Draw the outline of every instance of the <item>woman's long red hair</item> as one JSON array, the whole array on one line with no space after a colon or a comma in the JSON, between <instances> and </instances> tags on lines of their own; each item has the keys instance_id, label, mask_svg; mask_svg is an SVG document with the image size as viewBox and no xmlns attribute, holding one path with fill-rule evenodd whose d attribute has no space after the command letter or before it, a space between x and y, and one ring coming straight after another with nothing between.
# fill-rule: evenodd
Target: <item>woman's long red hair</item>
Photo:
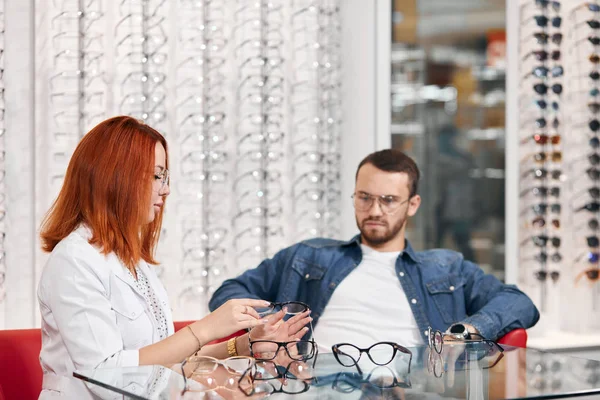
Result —
<instances>
[{"instance_id":1,"label":"woman's long red hair","mask_svg":"<svg viewBox=\"0 0 600 400\"><path fill-rule=\"evenodd\" d=\"M152 191L156 142L161 143L167 153L167 142L159 132L131 117L120 116L103 121L86 134L75 150L69 163L61 191L42 222L41 231L42 249L50 253L57 244L81 224L87 225L92 231L90 244L99 246L103 254L114 252L128 268L134 268L141 259L155 265L154 252L160 233L164 206L151 223L147 223Z\"/></svg>"}]
</instances>

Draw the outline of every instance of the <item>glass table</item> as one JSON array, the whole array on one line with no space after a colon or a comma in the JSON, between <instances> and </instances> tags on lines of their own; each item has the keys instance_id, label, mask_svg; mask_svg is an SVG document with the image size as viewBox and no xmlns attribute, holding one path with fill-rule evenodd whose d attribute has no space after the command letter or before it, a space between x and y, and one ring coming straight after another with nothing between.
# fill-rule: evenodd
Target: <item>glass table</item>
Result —
<instances>
[{"instance_id":1,"label":"glass table","mask_svg":"<svg viewBox=\"0 0 600 400\"><path fill-rule=\"evenodd\" d=\"M263 398L269 396L277 398L293 396L302 398L411 399L543 399L564 398L600 394L600 361L589 360L533 350L503 346L504 351L485 356L472 344L445 345L441 355L425 346L412 348L412 357L399 353L387 365L376 365L377 355L362 354L358 366L346 367L340 364L333 354L319 354L314 359L304 362L292 361L286 366L281 363L259 362L250 374L253 379L218 370L209 376L194 375L184 379L180 364L169 369L159 366L148 366L113 369L79 370L73 373L75 377L84 380L89 388L102 398L167 399L210 399L215 398L234 399Z\"/></svg>"}]
</instances>

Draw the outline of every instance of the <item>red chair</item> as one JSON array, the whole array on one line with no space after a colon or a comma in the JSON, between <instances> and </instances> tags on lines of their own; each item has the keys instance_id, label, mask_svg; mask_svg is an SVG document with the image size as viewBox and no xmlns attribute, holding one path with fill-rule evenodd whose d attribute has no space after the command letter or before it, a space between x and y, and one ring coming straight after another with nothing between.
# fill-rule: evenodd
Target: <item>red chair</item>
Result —
<instances>
[{"instance_id":1,"label":"red chair","mask_svg":"<svg viewBox=\"0 0 600 400\"><path fill-rule=\"evenodd\" d=\"M41 350L41 329L27 329L25 330L0 330L0 400L10 400L14 399L33 400L38 398L41 391L42 375L39 359L39 354ZM174 323L175 332L195 321L178 321ZM210 343L216 343L228 340L232 336L238 336L245 331L239 331L225 338Z\"/></svg>"},{"instance_id":2,"label":"red chair","mask_svg":"<svg viewBox=\"0 0 600 400\"><path fill-rule=\"evenodd\" d=\"M0 395L0 399L3 397L8 400L16 399L33 400L38 398L41 390L42 378L42 372L39 360L39 355L41 348L41 333L40 329L27 329L25 330L0 330L0 392L4 395Z\"/></svg>"},{"instance_id":3,"label":"red chair","mask_svg":"<svg viewBox=\"0 0 600 400\"><path fill-rule=\"evenodd\" d=\"M527 338L528 338L526 330L521 328L522 329L516 329L508 333L504 336L498 340L498 343L512 346L517 347L526 348L527 342Z\"/></svg>"}]
</instances>

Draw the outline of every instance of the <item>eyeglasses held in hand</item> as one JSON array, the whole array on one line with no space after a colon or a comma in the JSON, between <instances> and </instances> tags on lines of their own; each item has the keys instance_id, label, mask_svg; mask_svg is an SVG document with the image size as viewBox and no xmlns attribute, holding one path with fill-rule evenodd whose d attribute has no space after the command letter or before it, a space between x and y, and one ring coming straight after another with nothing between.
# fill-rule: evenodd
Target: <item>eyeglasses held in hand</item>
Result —
<instances>
[{"instance_id":1,"label":"eyeglasses held in hand","mask_svg":"<svg viewBox=\"0 0 600 400\"><path fill-rule=\"evenodd\" d=\"M412 352L408 349L394 342L378 342L367 348L361 348L349 343L341 343L333 345L332 348L333 353L338 363L346 367L351 367L356 366L359 372L362 374L358 363L363 353L366 353L370 360L375 364L381 366L387 365L394 359L395 355L399 352L409 355L409 365L408 372L410 372L410 366L412 359Z\"/></svg>"},{"instance_id":2,"label":"eyeglasses held in hand","mask_svg":"<svg viewBox=\"0 0 600 400\"><path fill-rule=\"evenodd\" d=\"M310 339L310 341L304 340L284 342L279 342L267 340L252 340L250 343L250 354L258 361L268 361L275 360L282 348L291 360L304 361L311 359L317 354L316 343Z\"/></svg>"},{"instance_id":3,"label":"eyeglasses held in hand","mask_svg":"<svg viewBox=\"0 0 600 400\"><path fill-rule=\"evenodd\" d=\"M370 210L376 199L382 211L382 212L389 215L395 213L400 207L402 205L408 202L410 198L402 201L398 196L390 195L374 195L364 192L357 192L351 196L354 202L354 207L359 211L366 211Z\"/></svg>"}]
</instances>

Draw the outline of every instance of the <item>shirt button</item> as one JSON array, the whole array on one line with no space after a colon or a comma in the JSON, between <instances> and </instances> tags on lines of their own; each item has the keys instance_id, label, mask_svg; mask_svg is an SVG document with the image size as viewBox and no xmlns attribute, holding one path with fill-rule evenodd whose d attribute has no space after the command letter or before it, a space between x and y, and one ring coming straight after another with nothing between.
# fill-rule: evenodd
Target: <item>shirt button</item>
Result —
<instances>
[{"instance_id":1,"label":"shirt button","mask_svg":"<svg viewBox=\"0 0 600 400\"><path fill-rule=\"evenodd\" d=\"M449 287L450 291L454 291L455 289L455 287L453 286L451 286Z\"/></svg>"},{"instance_id":2,"label":"shirt button","mask_svg":"<svg viewBox=\"0 0 600 400\"><path fill-rule=\"evenodd\" d=\"M417 300L413 298L411 301L412 304L416 304L417 302Z\"/></svg>"},{"instance_id":3,"label":"shirt button","mask_svg":"<svg viewBox=\"0 0 600 400\"><path fill-rule=\"evenodd\" d=\"M309 279L310 278L310 274L306 274L305 277L305 279Z\"/></svg>"},{"instance_id":4,"label":"shirt button","mask_svg":"<svg viewBox=\"0 0 600 400\"><path fill-rule=\"evenodd\" d=\"M399 272L399 276L402 277L404 276L404 272Z\"/></svg>"},{"instance_id":5,"label":"shirt button","mask_svg":"<svg viewBox=\"0 0 600 400\"><path fill-rule=\"evenodd\" d=\"M333 281L330 285L329 284L330 288L332 288L332 289L336 287L336 283L334 282Z\"/></svg>"}]
</instances>

